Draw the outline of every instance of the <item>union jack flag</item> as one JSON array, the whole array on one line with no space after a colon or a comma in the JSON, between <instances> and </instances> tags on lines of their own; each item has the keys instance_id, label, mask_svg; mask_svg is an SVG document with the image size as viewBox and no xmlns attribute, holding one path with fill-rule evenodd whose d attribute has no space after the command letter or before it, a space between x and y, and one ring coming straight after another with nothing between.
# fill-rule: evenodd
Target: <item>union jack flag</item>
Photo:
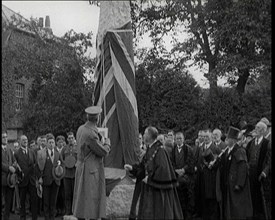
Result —
<instances>
[{"instance_id":1,"label":"union jack flag","mask_svg":"<svg viewBox=\"0 0 275 220\"><path fill-rule=\"evenodd\" d=\"M94 94L94 104L102 107L100 126L108 128L108 132L111 143L111 150L109 154L105 159L105 167L122 168L125 163L132 164L137 162L138 140L138 115L135 84L135 74L133 58L133 34L131 28L130 11L129 2L109 1L100 2L100 18L99 31L97 37L97 65L95 75L96 84Z\"/></svg>"}]
</instances>

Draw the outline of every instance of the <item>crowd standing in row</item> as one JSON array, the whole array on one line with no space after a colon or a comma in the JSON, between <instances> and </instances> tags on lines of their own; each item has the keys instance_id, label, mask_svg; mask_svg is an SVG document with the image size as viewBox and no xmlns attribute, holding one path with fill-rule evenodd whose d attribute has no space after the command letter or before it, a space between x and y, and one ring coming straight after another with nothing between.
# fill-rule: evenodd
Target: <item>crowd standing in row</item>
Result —
<instances>
[{"instance_id":1,"label":"crowd standing in row","mask_svg":"<svg viewBox=\"0 0 275 220\"><path fill-rule=\"evenodd\" d=\"M194 145L187 145L185 141L183 132L176 132L170 131L166 134L159 134L150 145L146 140L146 136L144 133L144 142L141 133L139 137L140 143L140 163L137 165L125 165L125 169L138 178L137 179L130 214L130 219L150 219L181 219L176 208L177 199L174 200L174 215L170 213L170 218L158 211L172 206L156 196L146 188L149 184L161 192L162 186L153 186L152 182L162 183L157 179L162 176L157 170L161 167L163 167L163 163L158 164L157 159L153 162L156 168L152 170L148 164L151 153L151 149L158 145L163 146L167 153L176 175L178 184L176 188L182 213L184 219L192 219L196 218L209 219L271 219L271 124L266 118L262 118L256 125L251 125L243 122L239 124L238 128L230 126L227 133L224 136L219 128L212 131L209 129L200 130ZM140 197L140 205L143 199L150 200L145 196L141 197L144 193L157 198L154 202L157 206L152 207L148 205L143 207L136 216L135 210L138 198ZM149 133L156 128L148 127ZM144 213L148 206L151 211ZM162 160L165 160L165 156L162 156Z\"/></svg>"},{"instance_id":2,"label":"crowd standing in row","mask_svg":"<svg viewBox=\"0 0 275 220\"><path fill-rule=\"evenodd\" d=\"M19 145L15 144L15 148L7 147L7 132L2 131L2 219L5 220L9 219L10 211L14 211L18 213L21 220L25 220L27 215L26 204L27 204L33 220L37 219L39 215L45 217L45 219L53 219L57 215L71 215L75 176L75 166L77 158L76 145L76 141L72 132L67 133L67 138L68 144L66 144L64 136L60 135L55 138L52 134L42 135L37 138L37 145L33 140L28 145L28 139L25 135L21 135L19 139Z\"/></svg>"},{"instance_id":3,"label":"crowd standing in row","mask_svg":"<svg viewBox=\"0 0 275 220\"><path fill-rule=\"evenodd\" d=\"M194 145L186 144L184 133L170 131L166 134L159 134L155 127L147 127L144 134L139 135L140 145L139 164L126 164L125 169L136 179L136 183L129 219L192 219L196 217L204 219L271 219L271 123L264 117L254 126L245 124L237 128L230 126L224 140L222 132L217 128L212 131L208 129L200 130ZM37 215L44 215L46 220L53 220L57 214L64 215L73 215L80 219L89 219L106 218L106 198L103 159L110 151L110 140L100 141L100 136L96 127L101 109L97 107L90 107L85 110L87 114L87 122L78 129L75 140L73 132L67 133L67 145L64 136L55 137L51 134L39 136L36 145L33 140L28 145L28 139L24 134L20 138L16 149L7 148L7 133L2 130L2 219L8 220L11 209L19 208L20 219L26 219L26 204L30 208L33 220L37 219ZM139 201L139 212L135 212L138 199Z\"/></svg>"}]
</instances>

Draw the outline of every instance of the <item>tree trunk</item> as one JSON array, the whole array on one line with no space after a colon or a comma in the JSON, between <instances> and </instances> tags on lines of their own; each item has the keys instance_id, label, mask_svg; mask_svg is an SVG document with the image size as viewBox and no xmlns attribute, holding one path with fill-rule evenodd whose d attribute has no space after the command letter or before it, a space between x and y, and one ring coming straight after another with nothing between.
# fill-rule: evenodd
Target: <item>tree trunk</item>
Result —
<instances>
[{"instance_id":1,"label":"tree trunk","mask_svg":"<svg viewBox=\"0 0 275 220\"><path fill-rule=\"evenodd\" d=\"M237 81L236 91L237 91L239 95L242 95L245 91L245 87L249 77L250 73L249 74L249 69L247 68L245 69L240 69L238 70L240 73L239 77Z\"/></svg>"},{"instance_id":2,"label":"tree trunk","mask_svg":"<svg viewBox=\"0 0 275 220\"><path fill-rule=\"evenodd\" d=\"M210 90L210 95L216 90L218 86L217 85L217 76L214 72L213 70L215 69L216 65L217 64L214 61L210 62L209 63L208 73L204 75L206 76L205 77L208 79L210 87L209 92Z\"/></svg>"}]
</instances>

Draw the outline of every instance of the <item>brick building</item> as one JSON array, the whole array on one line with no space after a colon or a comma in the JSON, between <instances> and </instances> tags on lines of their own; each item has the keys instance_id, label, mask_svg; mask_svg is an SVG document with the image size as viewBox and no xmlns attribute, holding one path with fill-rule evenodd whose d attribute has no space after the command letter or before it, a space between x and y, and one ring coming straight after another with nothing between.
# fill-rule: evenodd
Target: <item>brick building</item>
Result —
<instances>
[{"instance_id":1,"label":"brick building","mask_svg":"<svg viewBox=\"0 0 275 220\"><path fill-rule=\"evenodd\" d=\"M34 31L33 27L30 21L26 19L17 13L2 4L2 56L3 54L3 47L16 47L17 42L30 48L32 42L37 35L44 34L53 36L52 30L50 27L50 20L49 16L46 16L45 23L43 18L39 18L38 26L38 30ZM8 93L11 93L11 103L9 107L2 104L2 114L10 114L9 115L9 119L4 126L8 133L9 142L14 142L23 132L23 122L22 124L23 117L21 113L22 107L24 104L28 103L28 92L33 80L23 77L18 79L14 79L12 85L8 85L10 89ZM15 59L11 59L8 66L2 66L2 77L8 76L8 74L14 74L15 71L21 71L13 67L15 63L19 61ZM13 25L12 30L6 30L5 26L9 25L17 20L21 21L19 25ZM2 101L5 95L2 88ZM4 79L2 78L2 87ZM2 129L3 127L3 121L2 123Z\"/></svg>"}]
</instances>

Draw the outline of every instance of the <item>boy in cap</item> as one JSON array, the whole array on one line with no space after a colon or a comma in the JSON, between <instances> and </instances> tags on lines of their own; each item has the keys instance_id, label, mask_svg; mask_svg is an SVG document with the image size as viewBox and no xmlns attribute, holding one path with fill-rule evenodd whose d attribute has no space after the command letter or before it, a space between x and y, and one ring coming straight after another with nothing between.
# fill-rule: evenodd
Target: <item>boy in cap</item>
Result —
<instances>
[{"instance_id":1,"label":"boy in cap","mask_svg":"<svg viewBox=\"0 0 275 220\"><path fill-rule=\"evenodd\" d=\"M73 215L77 217L79 220L84 219L91 219L106 218L106 191L103 158L110 152L110 140L105 137L105 143L102 143L100 139L100 135L97 128L98 118L99 115L102 111L101 107L96 106L92 106L85 109L87 116L87 122L79 127L76 134L77 148L77 158L75 178L75 183L73 201L72 210L73 208Z\"/></svg>"}]
</instances>

